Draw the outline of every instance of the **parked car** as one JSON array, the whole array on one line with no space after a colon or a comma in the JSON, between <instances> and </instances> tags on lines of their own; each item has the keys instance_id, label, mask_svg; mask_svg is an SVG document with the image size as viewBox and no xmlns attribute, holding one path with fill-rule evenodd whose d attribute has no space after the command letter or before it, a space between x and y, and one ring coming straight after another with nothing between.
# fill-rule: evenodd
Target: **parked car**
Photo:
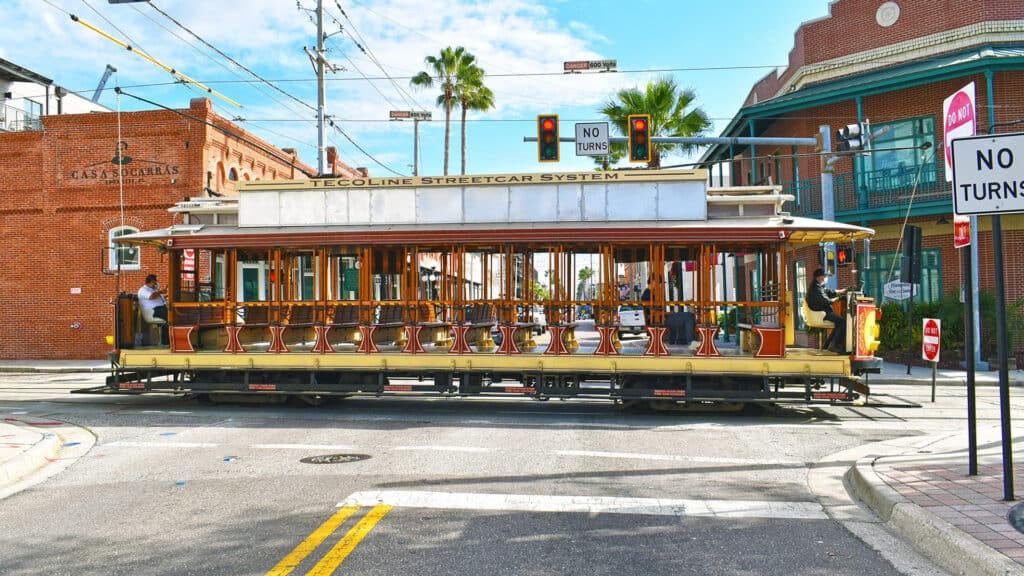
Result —
<instances>
[{"instance_id":1,"label":"parked car","mask_svg":"<svg viewBox=\"0 0 1024 576\"><path fill-rule=\"evenodd\" d=\"M542 335L546 330L546 318L543 305L535 305L533 308L533 321L535 324L534 332L538 335Z\"/></svg>"},{"instance_id":2,"label":"parked car","mask_svg":"<svg viewBox=\"0 0 1024 576\"><path fill-rule=\"evenodd\" d=\"M641 334L645 333L646 325L644 311L643 307L638 304L623 304L618 307L617 315L618 319L620 336L624 334Z\"/></svg>"}]
</instances>

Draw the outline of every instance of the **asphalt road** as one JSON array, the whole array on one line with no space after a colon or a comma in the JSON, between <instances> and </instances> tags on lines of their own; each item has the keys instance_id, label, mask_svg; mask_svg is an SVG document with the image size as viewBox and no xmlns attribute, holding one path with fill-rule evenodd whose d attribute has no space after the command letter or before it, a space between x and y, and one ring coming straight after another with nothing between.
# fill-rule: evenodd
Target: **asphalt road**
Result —
<instances>
[{"instance_id":1,"label":"asphalt road","mask_svg":"<svg viewBox=\"0 0 1024 576\"><path fill-rule=\"evenodd\" d=\"M71 396L68 389L98 384L103 375L53 374L0 374L0 416L12 414L67 421L89 429L98 439L94 448L60 474L0 502L0 574L197 574L521 575L834 574L936 574L937 569L882 534L868 537L829 517L807 485L808 468L827 455L872 442L963 427L963 389L943 386L933 406L926 387L874 385L874 399L895 405L918 401L922 408L771 408L739 414L675 414L616 410L609 402L463 399L349 399L317 408L282 405L211 405L164 396ZM980 390L981 419L998 419L996 389ZM339 462L303 463L304 458L347 454Z\"/></svg>"}]
</instances>

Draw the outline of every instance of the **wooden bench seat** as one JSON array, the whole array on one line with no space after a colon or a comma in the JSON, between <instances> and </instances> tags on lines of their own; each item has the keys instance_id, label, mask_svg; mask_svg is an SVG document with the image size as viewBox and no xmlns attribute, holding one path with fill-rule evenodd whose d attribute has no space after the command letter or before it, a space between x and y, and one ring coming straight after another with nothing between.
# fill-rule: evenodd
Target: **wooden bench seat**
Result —
<instances>
[{"instance_id":1,"label":"wooden bench seat","mask_svg":"<svg viewBox=\"0 0 1024 576\"><path fill-rule=\"evenodd\" d=\"M317 310L315 306L311 304L293 304L289 306L283 325L286 329L282 333L282 338L285 344L303 344L315 341L315 334L313 328L316 323L316 314Z\"/></svg>"},{"instance_id":2,"label":"wooden bench seat","mask_svg":"<svg viewBox=\"0 0 1024 576\"><path fill-rule=\"evenodd\" d=\"M328 333L328 340L331 344L352 343L356 342L360 333L358 328L360 323L359 321L360 309L359 305L337 305L334 309L329 321L326 325L331 329Z\"/></svg>"}]
</instances>

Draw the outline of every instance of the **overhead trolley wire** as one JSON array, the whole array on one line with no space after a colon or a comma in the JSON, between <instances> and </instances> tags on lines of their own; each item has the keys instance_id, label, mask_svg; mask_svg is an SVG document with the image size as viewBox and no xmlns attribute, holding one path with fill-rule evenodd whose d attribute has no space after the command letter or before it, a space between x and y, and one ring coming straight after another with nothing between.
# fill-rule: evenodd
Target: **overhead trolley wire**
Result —
<instances>
[{"instance_id":1,"label":"overhead trolley wire","mask_svg":"<svg viewBox=\"0 0 1024 576\"><path fill-rule=\"evenodd\" d=\"M228 136L232 137L251 145L286 164L293 165L294 158L290 156L285 156L281 154L276 150L267 146L244 135L217 124L170 107L164 105L154 101L125 91L120 87L115 87L115 93L121 94L174 113L217 130ZM295 167L308 177L313 178L317 174L308 172L296 165Z\"/></svg>"},{"instance_id":2,"label":"overhead trolley wire","mask_svg":"<svg viewBox=\"0 0 1024 576\"><path fill-rule=\"evenodd\" d=\"M213 51L233 64L276 91L311 110L316 111L315 107L278 87L252 70L219 49L201 37L186 26L159 8L151 2L148 2L151 8ZM137 11L142 12L137 7Z\"/></svg>"},{"instance_id":3,"label":"overhead trolley wire","mask_svg":"<svg viewBox=\"0 0 1024 576\"><path fill-rule=\"evenodd\" d=\"M403 100L413 108L423 109L423 107L389 74L381 62L370 49L365 39L358 30L355 25L337 0L335 0L335 5L345 19L349 24L352 31L358 36L358 40L343 27L340 22L336 22L362 52L376 65L395 88L398 93L402 96Z\"/></svg>"}]
</instances>

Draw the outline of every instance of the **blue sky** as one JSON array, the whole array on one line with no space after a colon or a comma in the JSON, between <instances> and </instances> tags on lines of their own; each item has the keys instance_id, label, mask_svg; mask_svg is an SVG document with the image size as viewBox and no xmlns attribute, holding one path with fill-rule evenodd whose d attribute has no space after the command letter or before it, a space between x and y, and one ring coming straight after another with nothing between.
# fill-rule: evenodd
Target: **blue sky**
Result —
<instances>
[{"instance_id":1,"label":"blue sky","mask_svg":"<svg viewBox=\"0 0 1024 576\"><path fill-rule=\"evenodd\" d=\"M597 109L620 89L643 85L665 74L697 93L697 103L714 122L710 135L717 135L737 110L754 82L786 62L799 23L828 15L827 0L720 0L714 3L685 0L615 2L602 0L323 0L327 10L328 58L346 69L330 76L327 86L327 114L366 154L337 133L327 135L346 164L369 167L371 175L411 174L413 161L413 123L387 121L389 111L419 108L432 111L434 121L420 123L421 175L442 174L444 112L434 104L438 92L410 88L409 77L424 69L424 57L450 45L467 47L487 73L486 82L495 93L496 107L486 113L472 112L467 123L467 173L590 170L594 163L587 157L576 158L572 144L563 144L560 164L538 164L535 144L523 143L523 136L534 136L537 114L559 113L562 135L572 135L574 123L603 120ZM119 69L108 83L170 107L183 108L202 92L175 83L169 74L69 19L70 13L148 53L155 58L243 104L240 109L214 97L217 112L228 118L245 118L239 124L277 146L298 148L301 160L316 166L315 110L316 98L315 73L302 47L315 45L315 29L310 16L316 0L284 0L154 0L153 4L214 47L276 85L285 94L264 85L202 44L147 4L110 4L105 0L5 0L0 12L5 21L20 24L5 30L0 57L53 79L57 84L90 98L107 63ZM561 75L563 60L616 59L620 73ZM100 103L123 110L147 109L151 106L106 90ZM450 174L460 173L459 114L453 110ZM662 164L684 163L690 158L673 155Z\"/></svg>"}]
</instances>

